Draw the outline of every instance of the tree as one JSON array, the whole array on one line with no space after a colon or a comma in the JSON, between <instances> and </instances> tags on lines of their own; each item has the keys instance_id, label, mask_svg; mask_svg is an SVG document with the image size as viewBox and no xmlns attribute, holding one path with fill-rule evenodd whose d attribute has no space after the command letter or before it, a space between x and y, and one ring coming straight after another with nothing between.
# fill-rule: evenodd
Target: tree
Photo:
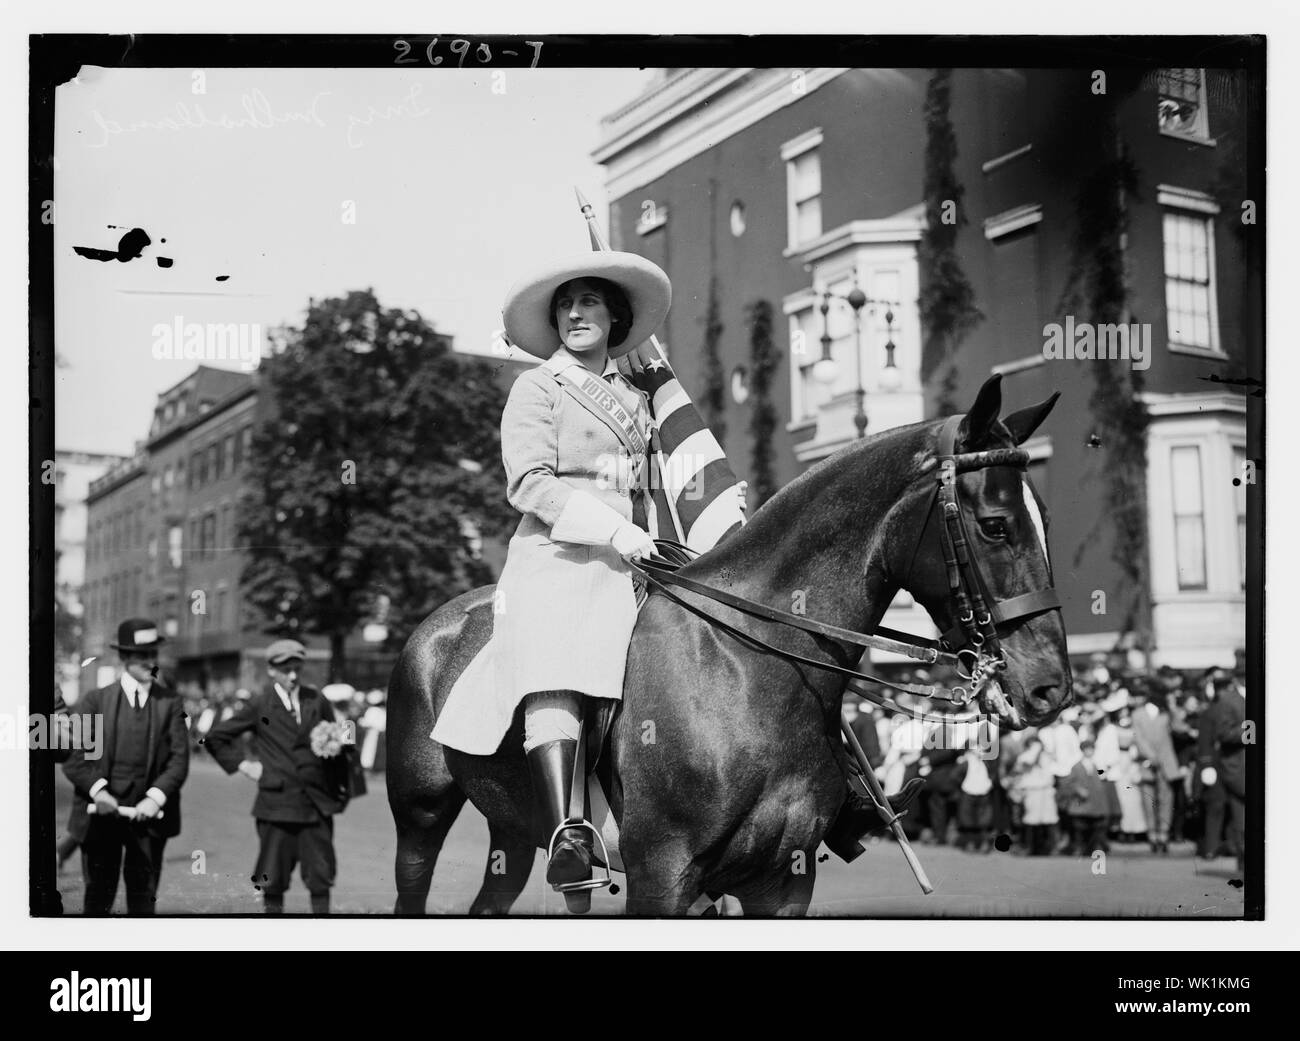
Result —
<instances>
[{"instance_id":1,"label":"tree","mask_svg":"<svg viewBox=\"0 0 1300 1041\"><path fill-rule=\"evenodd\" d=\"M962 340L984 316L975 304L975 293L957 257L956 244L959 229L968 223L962 204L964 189L953 172L957 154L956 137L950 117L952 69L935 69L928 83L925 104L926 145L924 185L925 224L918 250L921 285L919 308L924 332L921 371L922 382L926 384L943 363L949 367L941 386L938 405L941 414L955 411L956 374L953 358Z\"/></svg>"},{"instance_id":2,"label":"tree","mask_svg":"<svg viewBox=\"0 0 1300 1041\"><path fill-rule=\"evenodd\" d=\"M247 557L241 580L245 602L262 618L265 631L277 635L322 634L331 640L331 681L343 676L345 638L387 598L390 641L401 641L433 608L492 577L473 551L465 520L486 536L502 534L516 516L505 501L498 426L504 400L488 363L453 354L446 339L416 312L381 308L371 290L311 303L303 327L284 329L284 347L264 360L259 371L261 420L250 445L249 480L240 504L239 531Z\"/></svg>"}]
</instances>

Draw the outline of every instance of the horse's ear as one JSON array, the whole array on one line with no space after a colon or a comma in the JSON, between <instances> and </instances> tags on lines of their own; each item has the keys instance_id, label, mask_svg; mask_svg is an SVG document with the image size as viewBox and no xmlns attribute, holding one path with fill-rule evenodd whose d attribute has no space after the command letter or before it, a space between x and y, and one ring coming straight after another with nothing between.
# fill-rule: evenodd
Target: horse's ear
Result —
<instances>
[{"instance_id":1,"label":"horse's ear","mask_svg":"<svg viewBox=\"0 0 1300 1041\"><path fill-rule=\"evenodd\" d=\"M992 440L992 429L997 421L1001 406L1001 374L994 374L987 379L981 388L974 404L967 414L961 426L961 438L964 450L969 451L978 449Z\"/></svg>"},{"instance_id":2,"label":"horse's ear","mask_svg":"<svg viewBox=\"0 0 1300 1041\"><path fill-rule=\"evenodd\" d=\"M1015 444L1021 445L1030 437L1049 415L1060 395L1059 390L1044 401L1016 412L1009 416L1003 418L1002 422L1012 436Z\"/></svg>"}]
</instances>

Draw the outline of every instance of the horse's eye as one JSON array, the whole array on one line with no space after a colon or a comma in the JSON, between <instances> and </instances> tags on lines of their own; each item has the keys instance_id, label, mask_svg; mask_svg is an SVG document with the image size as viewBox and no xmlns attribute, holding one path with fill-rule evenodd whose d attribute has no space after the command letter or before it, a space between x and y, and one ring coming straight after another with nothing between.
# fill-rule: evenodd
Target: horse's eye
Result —
<instances>
[{"instance_id":1,"label":"horse's eye","mask_svg":"<svg viewBox=\"0 0 1300 1041\"><path fill-rule=\"evenodd\" d=\"M978 522L982 532L987 538L998 540L1006 539L1009 533L1004 519L997 517L990 517L986 518L980 518Z\"/></svg>"}]
</instances>

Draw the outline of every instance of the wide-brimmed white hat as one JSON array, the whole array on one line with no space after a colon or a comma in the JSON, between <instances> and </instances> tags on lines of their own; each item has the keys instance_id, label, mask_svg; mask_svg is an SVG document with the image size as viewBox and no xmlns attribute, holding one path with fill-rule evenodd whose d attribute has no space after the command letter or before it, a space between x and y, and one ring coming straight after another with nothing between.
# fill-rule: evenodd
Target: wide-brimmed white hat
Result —
<instances>
[{"instance_id":1,"label":"wide-brimmed white hat","mask_svg":"<svg viewBox=\"0 0 1300 1041\"><path fill-rule=\"evenodd\" d=\"M636 254L614 251L588 251L543 265L515 283L508 293L503 308L504 331L511 343L540 358L548 359L561 344L559 333L550 321L550 304L556 290L571 279L598 277L617 284L626 294L632 313L631 327L626 337L618 346L609 348L609 357L617 358L629 353L649 338L664 321L671 303L671 287L668 277L656 264Z\"/></svg>"}]
</instances>

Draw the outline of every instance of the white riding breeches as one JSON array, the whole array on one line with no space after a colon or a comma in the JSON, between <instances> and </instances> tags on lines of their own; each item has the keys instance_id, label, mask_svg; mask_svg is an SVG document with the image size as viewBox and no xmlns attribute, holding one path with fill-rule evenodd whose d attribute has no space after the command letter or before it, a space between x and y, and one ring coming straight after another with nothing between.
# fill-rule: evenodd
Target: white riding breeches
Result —
<instances>
[{"instance_id":1,"label":"white riding breeches","mask_svg":"<svg viewBox=\"0 0 1300 1041\"><path fill-rule=\"evenodd\" d=\"M524 707L524 746L525 753L552 740L578 740L580 731L579 716L579 695L573 691L553 691L534 692L526 696Z\"/></svg>"}]
</instances>

